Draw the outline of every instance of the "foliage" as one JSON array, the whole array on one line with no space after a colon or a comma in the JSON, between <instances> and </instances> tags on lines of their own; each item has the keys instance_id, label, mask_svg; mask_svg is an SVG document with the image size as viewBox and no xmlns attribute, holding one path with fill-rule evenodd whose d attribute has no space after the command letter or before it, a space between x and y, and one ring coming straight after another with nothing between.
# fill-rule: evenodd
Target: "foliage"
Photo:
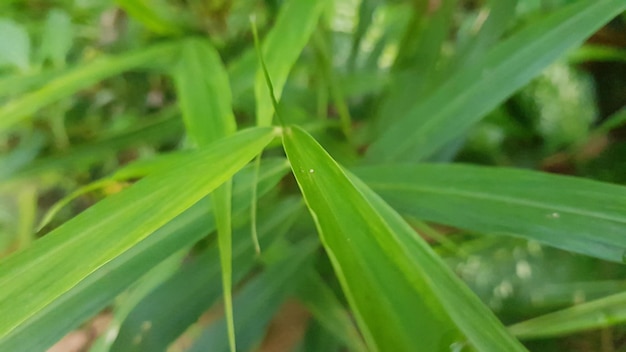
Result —
<instances>
[{"instance_id":1,"label":"foliage","mask_svg":"<svg viewBox=\"0 0 626 352\"><path fill-rule=\"evenodd\" d=\"M585 41L597 32L625 27L626 0L533 1L529 0L440 1L304 0L263 1L61 0L49 3L32 1L0 3L0 218L0 351L43 351L96 316L107 319L107 325L88 345L94 351L198 350L397 351L555 351L584 339L583 331L603 328L601 342L589 339L583 348L612 350L626 316L622 262L626 256L626 193L620 131L626 121L623 103L608 103L601 95L626 82L622 76L603 82L582 69L594 62L624 63L623 47ZM280 316L300 311L300 330L281 336ZM272 346L276 334L287 346Z\"/></svg>"}]
</instances>

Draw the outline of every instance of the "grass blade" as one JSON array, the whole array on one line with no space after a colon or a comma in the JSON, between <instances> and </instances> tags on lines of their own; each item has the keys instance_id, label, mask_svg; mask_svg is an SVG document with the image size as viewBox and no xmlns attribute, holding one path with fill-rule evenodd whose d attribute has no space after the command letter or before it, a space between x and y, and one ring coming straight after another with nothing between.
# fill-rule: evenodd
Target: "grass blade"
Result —
<instances>
[{"instance_id":1,"label":"grass blade","mask_svg":"<svg viewBox=\"0 0 626 352\"><path fill-rule=\"evenodd\" d=\"M12 126L29 117L43 107L65 97L69 96L84 88L88 87L103 79L133 68L151 63L168 56L178 47L178 43L165 43L144 48L121 55L101 58L73 69L55 78L44 86L7 103L0 108L0 134Z\"/></svg>"},{"instance_id":2,"label":"grass blade","mask_svg":"<svg viewBox=\"0 0 626 352\"><path fill-rule=\"evenodd\" d=\"M317 225L320 236L369 348L375 350L390 351L442 350L465 344L465 337L476 349L484 351L523 351L523 347L509 335L493 315L449 269L424 241L388 206L364 186L356 187L337 163L304 130L294 127L284 131L283 142L287 155L306 202Z\"/></svg>"},{"instance_id":3,"label":"grass blade","mask_svg":"<svg viewBox=\"0 0 626 352\"><path fill-rule=\"evenodd\" d=\"M605 328L624 323L626 320L626 293L620 293L574 306L566 309L551 313L518 323L509 327L510 332L522 339L530 339L545 338L565 335L587 330Z\"/></svg>"},{"instance_id":4,"label":"grass blade","mask_svg":"<svg viewBox=\"0 0 626 352\"><path fill-rule=\"evenodd\" d=\"M78 326L87 319L103 309L118 295L154 266L177 251L196 242L215 229L215 223L211 211L212 203L208 200L202 200L158 230L129 250L103 266L46 307L31 317L8 335L0 340L0 350L14 351L20 349L29 351L44 350L48 348L65 334ZM248 166L234 177L233 204L233 211L237 216L245 213L249 203L251 190L252 168ZM265 160L261 168L258 191L260 195L265 194L276 185L289 169L285 159ZM38 339L32 339L35 334Z\"/></svg>"},{"instance_id":5,"label":"grass blade","mask_svg":"<svg viewBox=\"0 0 626 352\"><path fill-rule=\"evenodd\" d=\"M179 35L183 33L183 29L179 20L173 15L178 12L170 4L165 1L159 0L116 0L115 2L128 13L131 17L139 22L153 32L163 35Z\"/></svg>"},{"instance_id":6,"label":"grass blade","mask_svg":"<svg viewBox=\"0 0 626 352\"><path fill-rule=\"evenodd\" d=\"M435 92L412 108L408 114L389 127L381 137L371 145L366 154L370 161L391 161L424 159L455 138L463 134L466 130L518 89L525 85L551 63L572 47L579 44L601 26L626 9L626 0L583 0L570 5L522 30L494 47L483 59L460 70Z\"/></svg>"},{"instance_id":7,"label":"grass blade","mask_svg":"<svg viewBox=\"0 0 626 352\"><path fill-rule=\"evenodd\" d=\"M210 308L220 296L222 289L220 284L220 274L219 251L216 246L212 246L162 284L137 305L120 327L118 336L111 351L154 351L170 344L191 325L197 322L203 312ZM266 246L286 233L302 209L301 199L289 198L280 203L268 214L263 214L260 226L260 236ZM256 263L256 259L252 243L246 239L247 228L241 228L234 233L235 242L233 250L234 266L233 278L235 282L239 282L247 276ZM152 322L150 329L146 331L143 327L146 321ZM142 340L138 343L133 342L138 335Z\"/></svg>"},{"instance_id":8,"label":"grass blade","mask_svg":"<svg viewBox=\"0 0 626 352\"><path fill-rule=\"evenodd\" d=\"M359 333L354 325L348 312L343 306L330 287L328 287L322 278L318 273L312 273L307 276L306 284L300 286L297 291L298 298L300 299L322 327L329 333L333 335L338 341L342 341L351 351L359 352L368 351Z\"/></svg>"},{"instance_id":9,"label":"grass blade","mask_svg":"<svg viewBox=\"0 0 626 352\"><path fill-rule=\"evenodd\" d=\"M228 76L217 51L206 41L190 40L183 45L181 60L175 74L176 85L187 132L198 146L203 146L231 134L236 131L236 122L231 106L231 97ZM217 226L219 249L222 271L222 283L230 344L232 352L236 351L232 307L232 242L231 211L232 183L228 180L214 191L212 198Z\"/></svg>"},{"instance_id":10,"label":"grass blade","mask_svg":"<svg viewBox=\"0 0 626 352\"><path fill-rule=\"evenodd\" d=\"M526 237L559 248L622 263L626 247L626 240L623 235L626 228L626 187L569 177L520 170L462 165L426 165L403 165L360 168L356 173L374 190L399 211L422 219L476 231Z\"/></svg>"},{"instance_id":11,"label":"grass blade","mask_svg":"<svg viewBox=\"0 0 626 352\"><path fill-rule=\"evenodd\" d=\"M241 350L246 351L254 350L266 333L269 324L272 318L289 295L306 276L301 274L308 271L312 263L312 255L319 245L316 240L306 240L294 245L288 245L284 243L278 243L266 253L272 250L277 250L278 259L267 265L263 272L254 278L241 289L235 300L235 311L239 345ZM221 320L209 327L189 350L191 352L214 351L218 352L227 351L227 344L223 338L225 328L224 321Z\"/></svg>"},{"instance_id":12,"label":"grass blade","mask_svg":"<svg viewBox=\"0 0 626 352\"><path fill-rule=\"evenodd\" d=\"M198 201L227 180L250 160L275 137L276 131L269 129L252 129L244 131L191 154L169 170L148 176L131 187L102 201L36 242L29 249L17 253L0 262L0 308L4 317L0 322L0 340L5 337L27 320L38 313L108 262L121 255ZM20 295L15 293L29 291L30 295ZM227 155L222 150L230 150Z\"/></svg>"},{"instance_id":13,"label":"grass blade","mask_svg":"<svg viewBox=\"0 0 626 352\"><path fill-rule=\"evenodd\" d=\"M275 24L268 34L264 41L262 50L267 68L267 72L272 79L275 96L279 101L289 73L309 39L327 2L323 0L288 0L282 5ZM264 73L258 69L254 88L257 106L256 111L258 125L263 126L271 125L274 109L268 86L264 77Z\"/></svg>"}]
</instances>

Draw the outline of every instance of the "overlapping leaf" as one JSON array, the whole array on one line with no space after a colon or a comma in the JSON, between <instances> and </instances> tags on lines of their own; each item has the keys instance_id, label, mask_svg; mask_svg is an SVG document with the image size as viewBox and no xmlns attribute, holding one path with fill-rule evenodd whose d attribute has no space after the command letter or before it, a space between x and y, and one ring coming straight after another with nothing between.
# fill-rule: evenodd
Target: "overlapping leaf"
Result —
<instances>
[{"instance_id":1,"label":"overlapping leaf","mask_svg":"<svg viewBox=\"0 0 626 352\"><path fill-rule=\"evenodd\" d=\"M405 165L368 167L357 170L358 175L390 204L401 212L423 219L481 232L521 236L560 248L622 263L626 245L624 234L626 230L626 188L619 186L587 180L520 170L462 165L434 165Z\"/></svg>"},{"instance_id":2,"label":"overlapping leaf","mask_svg":"<svg viewBox=\"0 0 626 352\"><path fill-rule=\"evenodd\" d=\"M0 294L0 309L3 313L3 318L0 322L0 340L4 338L26 321L77 285L91 274L112 260L130 250L142 240L197 202L229 178L274 138L276 131L260 128L244 131L191 154L167 171L147 177L128 189L106 199L81 214L35 243L32 247L9 257L0 263L0 285L4 288ZM225 155L222 150L230 150Z\"/></svg>"},{"instance_id":3,"label":"overlapping leaf","mask_svg":"<svg viewBox=\"0 0 626 352\"><path fill-rule=\"evenodd\" d=\"M460 70L442 86L424 100L417 103L408 113L395 123L389 126L385 133L368 149L367 155L370 161L420 160L431 155L447 143L461 135L471 126L517 90L526 84L551 63L572 47L578 44L613 17L626 9L626 0L583 0L568 6L520 31L494 47L483 59Z\"/></svg>"},{"instance_id":4,"label":"overlapping leaf","mask_svg":"<svg viewBox=\"0 0 626 352\"><path fill-rule=\"evenodd\" d=\"M511 351L525 349L509 335L493 315L445 265L422 239L388 206L364 186L357 188L336 163L307 133L296 127L286 129L283 138L285 150L306 202L316 223L323 243L369 348L384 351L442 350L465 344L467 339L469 344L482 351Z\"/></svg>"}]
</instances>

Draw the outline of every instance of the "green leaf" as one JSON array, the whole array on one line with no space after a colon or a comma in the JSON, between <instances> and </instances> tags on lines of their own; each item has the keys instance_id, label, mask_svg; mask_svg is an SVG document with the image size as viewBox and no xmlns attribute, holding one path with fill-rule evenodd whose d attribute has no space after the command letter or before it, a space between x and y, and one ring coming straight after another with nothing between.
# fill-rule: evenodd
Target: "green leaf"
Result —
<instances>
[{"instance_id":1,"label":"green leaf","mask_svg":"<svg viewBox=\"0 0 626 352\"><path fill-rule=\"evenodd\" d=\"M475 231L525 237L556 247L612 261L622 262L626 247L626 240L623 235L626 228L626 187L577 178L520 170L462 165L425 165L399 165L361 168L355 172L375 191L400 212L427 220Z\"/></svg>"},{"instance_id":2,"label":"green leaf","mask_svg":"<svg viewBox=\"0 0 626 352\"><path fill-rule=\"evenodd\" d=\"M231 97L228 76L217 51L206 41L190 40L183 45L181 60L175 74L176 86L187 131L197 145L202 146L236 132L236 122L231 106ZM212 198L214 206L214 213L217 224L222 273L225 308L229 329L229 337L232 352L236 351L232 307L232 251L231 202L232 184L228 181L215 190Z\"/></svg>"},{"instance_id":3,"label":"green leaf","mask_svg":"<svg viewBox=\"0 0 626 352\"><path fill-rule=\"evenodd\" d=\"M330 287L327 285L319 274L315 272L308 275L305 283L298 288L297 293L298 297L303 303L319 323L328 333L333 335L338 341L342 341L351 351L368 351L354 325L348 312L343 306Z\"/></svg>"},{"instance_id":4,"label":"green leaf","mask_svg":"<svg viewBox=\"0 0 626 352\"><path fill-rule=\"evenodd\" d=\"M176 17L177 12L176 9L165 1L161 0L116 0L115 2L127 12L131 17L139 22L153 32L163 35L178 35L183 33L183 29L180 22Z\"/></svg>"},{"instance_id":5,"label":"green leaf","mask_svg":"<svg viewBox=\"0 0 626 352\"><path fill-rule=\"evenodd\" d=\"M0 262L0 285L4 288L0 294L0 308L4 317L0 323L0 340L5 337L22 324L104 265L127 251L212 191L232 176L277 135L274 130L257 128L240 132L232 137L217 142L208 147L191 154L167 171L149 176L127 189L100 202L36 242L26 250L15 254ZM16 294L27 291L29 295ZM229 154L224 154L223 150L229 150Z\"/></svg>"},{"instance_id":6,"label":"green leaf","mask_svg":"<svg viewBox=\"0 0 626 352\"><path fill-rule=\"evenodd\" d=\"M579 44L601 26L626 9L626 0L583 0L568 6L520 31L494 47L483 59L460 70L451 78L425 100L418 102L406 115L388 128L381 137L368 148L367 156L370 161L420 160L431 155L444 145L463 134L470 127L517 90L522 87L570 48Z\"/></svg>"},{"instance_id":7,"label":"green leaf","mask_svg":"<svg viewBox=\"0 0 626 352\"><path fill-rule=\"evenodd\" d=\"M45 27L41 44L40 55L42 60L50 60L55 66L60 67L65 65L66 56L71 48L74 34L74 29L70 17L64 10L54 9L49 12L46 20Z\"/></svg>"},{"instance_id":8,"label":"green leaf","mask_svg":"<svg viewBox=\"0 0 626 352\"><path fill-rule=\"evenodd\" d=\"M0 108L0 134L22 120L28 118L41 108L58 100L69 96L84 88L88 87L101 80L139 66L145 65L169 56L178 47L178 43L165 43L144 48L117 56L104 57L77 67L52 80L42 87L11 101Z\"/></svg>"},{"instance_id":9,"label":"green leaf","mask_svg":"<svg viewBox=\"0 0 626 352\"><path fill-rule=\"evenodd\" d=\"M188 133L194 142L199 146L203 146L236 131L236 124L231 105L231 95L228 76L217 51L206 40L192 39L183 42L180 60L174 71L174 76L179 104Z\"/></svg>"},{"instance_id":10,"label":"green leaf","mask_svg":"<svg viewBox=\"0 0 626 352\"><path fill-rule=\"evenodd\" d=\"M0 66L7 65L12 65L21 70L22 71L27 71L30 67L30 39L24 27L9 19L0 19Z\"/></svg>"},{"instance_id":11,"label":"green leaf","mask_svg":"<svg viewBox=\"0 0 626 352\"><path fill-rule=\"evenodd\" d=\"M32 351L46 349L68 332L77 327L88 318L100 311L141 276L160 262L177 251L196 242L216 228L211 211L212 203L208 200L202 200L193 206L129 250L104 265L60 297L52 302L47 307L31 317L8 335L0 340L0 350L12 351L21 349ZM252 168L248 166L234 177L233 210L236 215L244 214L249 204L253 172ZM288 167L284 159L265 160L261 168L258 190L259 194L264 194L274 187L287 171ZM38 338L32 339L35 334Z\"/></svg>"},{"instance_id":12,"label":"green leaf","mask_svg":"<svg viewBox=\"0 0 626 352\"><path fill-rule=\"evenodd\" d=\"M268 73L272 80L276 97L279 101L289 73L309 39L327 2L323 0L287 0L282 5L274 26L270 31L264 41L262 51L267 67ZM257 123L261 126L267 126L271 124L274 111L271 97L263 73L259 67L254 88L257 105L256 109Z\"/></svg>"},{"instance_id":13,"label":"green leaf","mask_svg":"<svg viewBox=\"0 0 626 352\"><path fill-rule=\"evenodd\" d=\"M385 351L445 350L464 345L466 337L472 346L481 351L516 351L525 349L509 335L493 315L449 269L424 241L388 206L362 184L357 188L333 159L305 132L296 127L287 129L283 135L284 147L299 185L318 228L324 246L355 315L359 326L370 349Z\"/></svg>"},{"instance_id":14,"label":"green leaf","mask_svg":"<svg viewBox=\"0 0 626 352\"><path fill-rule=\"evenodd\" d=\"M303 280L310 266L312 254L318 246L317 240L307 240L294 245L283 245L283 248L271 248L279 250L279 259L267 265L263 272L254 278L242 288L236 297L234 303L235 320L237 332L237 344L242 351L254 350L265 334L272 318L289 295ZM224 337L226 327L222 318L207 329L189 350L193 352L208 351L228 351L228 345ZM268 249L265 254L271 253Z\"/></svg>"},{"instance_id":15,"label":"green leaf","mask_svg":"<svg viewBox=\"0 0 626 352\"><path fill-rule=\"evenodd\" d=\"M596 300L574 306L566 309L551 313L518 323L509 327L509 329L513 334L522 339L531 339L561 336L587 330L605 328L624 323L626 320L626 293L620 293Z\"/></svg>"},{"instance_id":16,"label":"green leaf","mask_svg":"<svg viewBox=\"0 0 626 352\"><path fill-rule=\"evenodd\" d=\"M201 314L211 307L221 294L219 253L217 246L214 246L198 257L148 295L129 315L120 328L112 350L133 351L152 351L161 349L173 341L191 325L197 321ZM266 216L262 216L259 234L265 245L272 243L277 237L281 237L291 226L302 209L301 199L288 198L281 202ZM247 237L248 228L235 231L234 236L235 241L233 251L234 282L238 282L244 278L254 266L256 259L253 244ZM150 323L150 329L145 330L146 322Z\"/></svg>"}]
</instances>

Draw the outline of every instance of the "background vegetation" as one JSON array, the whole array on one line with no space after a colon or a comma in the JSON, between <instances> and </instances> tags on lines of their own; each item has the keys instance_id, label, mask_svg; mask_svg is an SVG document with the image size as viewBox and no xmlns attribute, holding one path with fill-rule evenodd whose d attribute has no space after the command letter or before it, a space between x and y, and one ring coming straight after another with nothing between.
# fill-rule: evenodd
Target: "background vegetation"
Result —
<instances>
[{"instance_id":1,"label":"background vegetation","mask_svg":"<svg viewBox=\"0 0 626 352\"><path fill-rule=\"evenodd\" d=\"M0 10L0 351L76 350L110 351L252 351L518 351L616 351L626 349L626 300L623 262L626 258L626 116L626 0L360 0L206 0L4 0Z\"/></svg>"}]
</instances>

